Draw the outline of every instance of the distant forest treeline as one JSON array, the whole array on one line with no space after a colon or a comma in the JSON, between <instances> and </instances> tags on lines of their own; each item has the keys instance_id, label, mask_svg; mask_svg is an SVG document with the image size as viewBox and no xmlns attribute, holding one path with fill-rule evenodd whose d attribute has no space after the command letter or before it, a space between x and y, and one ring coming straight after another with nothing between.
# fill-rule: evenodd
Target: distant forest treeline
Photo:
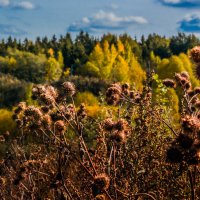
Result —
<instances>
[{"instance_id":1,"label":"distant forest treeline","mask_svg":"<svg viewBox=\"0 0 200 200\"><path fill-rule=\"evenodd\" d=\"M150 34L146 39L143 35L139 41L126 34L118 36L111 34L105 34L100 38L96 38L84 32L80 32L73 41L69 33L58 38L54 35L52 38L42 37L44 38L37 37L35 41L27 40L21 41L11 37L5 40L3 38L0 42L0 107L11 107L21 100L31 101L30 97L32 84L41 84L61 81L66 78L75 82L78 86L80 91L88 90L96 95L108 84L112 82L130 82L135 85L137 89L141 89L146 76L146 71L153 68L158 74L160 78L172 77L174 72L187 71L190 73L192 83L197 85L198 81L192 73L192 64L187 55L189 49L200 44L200 40L194 35L187 35L180 33L176 36L168 38L154 34Z\"/></svg>"},{"instance_id":2,"label":"distant forest treeline","mask_svg":"<svg viewBox=\"0 0 200 200\"><path fill-rule=\"evenodd\" d=\"M81 64L86 63L90 54L94 48L97 43L103 44L107 40L111 46L111 44L117 45L117 41L121 40L124 45L127 43L129 44L133 52L137 57L139 61L143 64L149 59L150 52L153 51L155 55L159 56L161 58L168 58L173 55L178 55L181 53L187 53L188 49L190 49L196 45L200 44L200 39L193 34L187 35L183 33L178 33L178 35L167 38L163 36L159 36L158 34L150 34L146 39L143 35L138 41L136 38L133 38L127 34L119 35L121 36L114 35L109 33L104 35L100 38L96 38L91 36L87 33L81 31L76 37L74 41L69 33L64 36L61 35L58 39L54 34L52 38L44 37L37 37L35 41L32 41L27 38L23 41L10 37L7 39L2 39L0 42L0 55L3 56L7 55L8 48L19 49L17 50L29 52L37 55L40 54L44 54L49 55L49 49L51 48L55 51L55 56L58 57L58 53L61 52L64 58L64 64L66 67L77 68L77 61Z\"/></svg>"}]
</instances>

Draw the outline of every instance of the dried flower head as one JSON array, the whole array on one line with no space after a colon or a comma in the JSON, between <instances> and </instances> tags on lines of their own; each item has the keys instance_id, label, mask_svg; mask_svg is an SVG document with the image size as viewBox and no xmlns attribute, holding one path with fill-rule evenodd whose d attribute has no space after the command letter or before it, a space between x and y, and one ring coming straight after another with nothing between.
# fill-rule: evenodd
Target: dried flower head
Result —
<instances>
[{"instance_id":1,"label":"dried flower head","mask_svg":"<svg viewBox=\"0 0 200 200\"><path fill-rule=\"evenodd\" d=\"M129 92L130 87L128 83L126 83L122 85L122 93L127 96L130 94L130 90Z\"/></svg>"},{"instance_id":2,"label":"dried flower head","mask_svg":"<svg viewBox=\"0 0 200 200\"><path fill-rule=\"evenodd\" d=\"M175 80L178 82L180 82L181 79L185 77L182 77L179 73L175 73Z\"/></svg>"},{"instance_id":3,"label":"dried flower head","mask_svg":"<svg viewBox=\"0 0 200 200\"><path fill-rule=\"evenodd\" d=\"M182 77L181 76L180 82L183 87L188 81L186 78Z\"/></svg>"},{"instance_id":4,"label":"dried flower head","mask_svg":"<svg viewBox=\"0 0 200 200\"><path fill-rule=\"evenodd\" d=\"M59 120L55 122L55 129L59 132L61 132L65 130L65 125L64 121L60 120Z\"/></svg>"},{"instance_id":5,"label":"dried flower head","mask_svg":"<svg viewBox=\"0 0 200 200\"><path fill-rule=\"evenodd\" d=\"M95 199L96 200L106 200L106 198L104 194L100 194L96 196Z\"/></svg>"},{"instance_id":6,"label":"dried flower head","mask_svg":"<svg viewBox=\"0 0 200 200\"><path fill-rule=\"evenodd\" d=\"M190 55L192 59L195 63L199 63L200 61L200 46L198 46L194 47L192 50L191 48Z\"/></svg>"},{"instance_id":7,"label":"dried flower head","mask_svg":"<svg viewBox=\"0 0 200 200\"><path fill-rule=\"evenodd\" d=\"M64 90L67 94L67 95L72 96L74 95L76 90L75 89L75 85L71 82L64 82L62 85L62 86Z\"/></svg>"},{"instance_id":8,"label":"dried flower head","mask_svg":"<svg viewBox=\"0 0 200 200\"><path fill-rule=\"evenodd\" d=\"M128 126L128 122L124 119L120 118L122 119L119 119L115 125L115 129L117 129L119 131L124 131L128 130L129 124Z\"/></svg>"},{"instance_id":9,"label":"dried flower head","mask_svg":"<svg viewBox=\"0 0 200 200\"><path fill-rule=\"evenodd\" d=\"M6 182L6 178L4 177L0 177L0 187L1 187L5 186Z\"/></svg>"},{"instance_id":10,"label":"dried flower head","mask_svg":"<svg viewBox=\"0 0 200 200\"><path fill-rule=\"evenodd\" d=\"M191 90L187 90L187 93L189 97L193 97L195 94L194 90L190 89Z\"/></svg>"},{"instance_id":11,"label":"dried flower head","mask_svg":"<svg viewBox=\"0 0 200 200\"><path fill-rule=\"evenodd\" d=\"M78 119L83 119L87 116L86 107L84 103L83 102L80 106L78 111L77 112L77 116L80 118Z\"/></svg>"},{"instance_id":12,"label":"dried flower head","mask_svg":"<svg viewBox=\"0 0 200 200\"><path fill-rule=\"evenodd\" d=\"M5 138L9 137L10 136L10 132L9 131L5 131L7 132L3 132L5 133L3 134Z\"/></svg>"},{"instance_id":13,"label":"dried flower head","mask_svg":"<svg viewBox=\"0 0 200 200\"><path fill-rule=\"evenodd\" d=\"M176 88L176 82L175 84L174 80L170 79L165 79L164 78L163 83L166 87L175 88Z\"/></svg>"},{"instance_id":14,"label":"dried flower head","mask_svg":"<svg viewBox=\"0 0 200 200\"><path fill-rule=\"evenodd\" d=\"M32 99L34 100L38 99L38 97L42 94L46 92L45 86L43 85L34 85L32 89Z\"/></svg>"},{"instance_id":15,"label":"dried flower head","mask_svg":"<svg viewBox=\"0 0 200 200\"><path fill-rule=\"evenodd\" d=\"M43 113L48 113L50 109L50 107L48 106L43 106L42 105L41 110Z\"/></svg>"},{"instance_id":16,"label":"dried flower head","mask_svg":"<svg viewBox=\"0 0 200 200\"><path fill-rule=\"evenodd\" d=\"M195 75L197 79L200 79L200 63L199 63L197 64L196 65L194 71Z\"/></svg>"},{"instance_id":17,"label":"dried flower head","mask_svg":"<svg viewBox=\"0 0 200 200\"><path fill-rule=\"evenodd\" d=\"M31 122L30 122L28 126L30 128L28 129L32 131L39 130L41 128L42 124L42 122L40 121L33 121Z\"/></svg>"},{"instance_id":18,"label":"dried flower head","mask_svg":"<svg viewBox=\"0 0 200 200\"><path fill-rule=\"evenodd\" d=\"M49 94L45 93L43 94L41 94L40 99L43 103L47 105L51 105L54 104L55 100L54 97Z\"/></svg>"},{"instance_id":19,"label":"dried flower head","mask_svg":"<svg viewBox=\"0 0 200 200\"><path fill-rule=\"evenodd\" d=\"M117 105L119 103L122 91L122 90L121 86L117 83L113 84L107 89L106 94L106 102L110 105Z\"/></svg>"},{"instance_id":20,"label":"dried flower head","mask_svg":"<svg viewBox=\"0 0 200 200\"><path fill-rule=\"evenodd\" d=\"M116 89L117 91L118 89L118 93L121 94L122 90L122 88L120 84L121 83L114 83L113 85L112 83L110 87L112 87Z\"/></svg>"},{"instance_id":21,"label":"dried flower head","mask_svg":"<svg viewBox=\"0 0 200 200\"><path fill-rule=\"evenodd\" d=\"M58 96L58 93L56 89L52 86L51 85L47 85L46 88L46 93L53 97L55 100Z\"/></svg>"},{"instance_id":22,"label":"dried flower head","mask_svg":"<svg viewBox=\"0 0 200 200\"><path fill-rule=\"evenodd\" d=\"M195 87L194 90L195 95L196 94L200 94L200 87Z\"/></svg>"},{"instance_id":23,"label":"dried flower head","mask_svg":"<svg viewBox=\"0 0 200 200\"><path fill-rule=\"evenodd\" d=\"M106 100L106 101L108 105L117 105L120 101L120 95L118 94L114 94L108 97L107 95Z\"/></svg>"},{"instance_id":24,"label":"dried flower head","mask_svg":"<svg viewBox=\"0 0 200 200\"><path fill-rule=\"evenodd\" d=\"M47 85L36 85L38 86L34 86L32 90L32 98L34 99L38 99L44 103L44 104L49 105L54 104L54 103L56 100L58 96L58 92L57 91L53 86Z\"/></svg>"},{"instance_id":25,"label":"dried flower head","mask_svg":"<svg viewBox=\"0 0 200 200\"><path fill-rule=\"evenodd\" d=\"M15 120L15 122L18 128L22 128L23 124L23 121L19 119Z\"/></svg>"},{"instance_id":26,"label":"dried flower head","mask_svg":"<svg viewBox=\"0 0 200 200\"><path fill-rule=\"evenodd\" d=\"M110 139L116 143L117 144L122 144L126 142L127 135L126 134L124 131L115 131L110 137Z\"/></svg>"},{"instance_id":27,"label":"dried flower head","mask_svg":"<svg viewBox=\"0 0 200 200\"><path fill-rule=\"evenodd\" d=\"M5 142L5 137L2 135L0 135L0 142Z\"/></svg>"},{"instance_id":28,"label":"dried flower head","mask_svg":"<svg viewBox=\"0 0 200 200\"><path fill-rule=\"evenodd\" d=\"M34 106L29 106L25 109L24 114L26 116L32 116L34 112L35 108Z\"/></svg>"},{"instance_id":29,"label":"dried flower head","mask_svg":"<svg viewBox=\"0 0 200 200\"><path fill-rule=\"evenodd\" d=\"M25 110L26 106L26 103L24 102L20 102L17 106L17 108L13 111L17 114L21 114L20 113Z\"/></svg>"},{"instance_id":30,"label":"dried flower head","mask_svg":"<svg viewBox=\"0 0 200 200\"><path fill-rule=\"evenodd\" d=\"M96 175L94 178L94 184L100 188L102 190L107 190L109 188L110 182L110 178L106 175L108 174L103 173L102 174Z\"/></svg>"},{"instance_id":31,"label":"dried flower head","mask_svg":"<svg viewBox=\"0 0 200 200\"><path fill-rule=\"evenodd\" d=\"M190 77L188 73L189 72L184 71L180 73L180 75L188 80L190 79Z\"/></svg>"},{"instance_id":32,"label":"dried flower head","mask_svg":"<svg viewBox=\"0 0 200 200\"><path fill-rule=\"evenodd\" d=\"M42 118L41 123L42 121L42 125L43 125L45 129L47 129L51 126L52 122L52 120L50 116L48 115L44 115Z\"/></svg>"},{"instance_id":33,"label":"dried flower head","mask_svg":"<svg viewBox=\"0 0 200 200\"><path fill-rule=\"evenodd\" d=\"M26 116L31 116L35 119L33 120L40 120L41 119L43 114L42 113L39 108L37 108L33 106L29 106L25 109L24 114Z\"/></svg>"},{"instance_id":34,"label":"dried flower head","mask_svg":"<svg viewBox=\"0 0 200 200\"><path fill-rule=\"evenodd\" d=\"M111 118L109 118L105 119L102 123L102 126L105 131L111 131L113 128L115 124Z\"/></svg>"},{"instance_id":35,"label":"dried flower head","mask_svg":"<svg viewBox=\"0 0 200 200\"><path fill-rule=\"evenodd\" d=\"M126 90L130 88L130 85L127 83L126 83L122 85L122 90Z\"/></svg>"},{"instance_id":36,"label":"dried flower head","mask_svg":"<svg viewBox=\"0 0 200 200\"><path fill-rule=\"evenodd\" d=\"M184 86L186 90L190 90L192 85L191 86L191 82L190 81L186 81L185 85Z\"/></svg>"},{"instance_id":37,"label":"dried flower head","mask_svg":"<svg viewBox=\"0 0 200 200\"><path fill-rule=\"evenodd\" d=\"M67 120L71 120L75 115L75 109L73 105L74 104L67 104L69 105L64 106L66 105L59 105L59 112L58 112L51 114L53 119L54 120L58 119Z\"/></svg>"},{"instance_id":38,"label":"dried flower head","mask_svg":"<svg viewBox=\"0 0 200 200\"><path fill-rule=\"evenodd\" d=\"M186 116L182 118L182 124L183 130L187 132L191 132L195 130L199 130L200 128L200 122L198 118L194 116L192 116L186 115Z\"/></svg>"}]
</instances>

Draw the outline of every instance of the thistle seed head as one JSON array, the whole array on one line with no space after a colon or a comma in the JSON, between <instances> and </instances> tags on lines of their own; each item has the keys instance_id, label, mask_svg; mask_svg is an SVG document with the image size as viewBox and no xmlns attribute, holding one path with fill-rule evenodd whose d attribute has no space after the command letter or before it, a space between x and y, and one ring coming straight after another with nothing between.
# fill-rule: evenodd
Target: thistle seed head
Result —
<instances>
[{"instance_id":1,"label":"thistle seed head","mask_svg":"<svg viewBox=\"0 0 200 200\"><path fill-rule=\"evenodd\" d=\"M199 63L200 61L200 46L198 46L194 47L192 50L191 48L190 55L192 59L195 63Z\"/></svg>"},{"instance_id":2,"label":"thistle seed head","mask_svg":"<svg viewBox=\"0 0 200 200\"><path fill-rule=\"evenodd\" d=\"M62 86L64 90L67 94L67 95L72 96L75 94L76 90L75 89L75 85L71 82L64 82L62 85Z\"/></svg>"},{"instance_id":3,"label":"thistle seed head","mask_svg":"<svg viewBox=\"0 0 200 200\"><path fill-rule=\"evenodd\" d=\"M163 83L166 87L175 88L176 88L176 82L175 84L174 80L170 79L165 79L164 81L163 79Z\"/></svg>"}]
</instances>

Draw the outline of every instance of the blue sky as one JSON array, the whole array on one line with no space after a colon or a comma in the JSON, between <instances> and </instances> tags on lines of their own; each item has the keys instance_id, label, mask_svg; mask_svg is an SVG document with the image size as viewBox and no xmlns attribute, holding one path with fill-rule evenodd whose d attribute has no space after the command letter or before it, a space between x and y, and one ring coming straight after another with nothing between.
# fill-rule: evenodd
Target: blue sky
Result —
<instances>
[{"instance_id":1,"label":"blue sky","mask_svg":"<svg viewBox=\"0 0 200 200\"><path fill-rule=\"evenodd\" d=\"M10 35L20 39L27 37L34 40L38 36L51 36L55 34L58 36L67 32L70 32L74 37L81 30L87 31L93 35L98 36L110 32L116 34L127 33L134 37L135 36L140 38L142 34L147 35L154 32L163 35L170 36L175 34L179 31L190 33L194 33L198 36L200 36L200 0L100 0L26 0L0 0L0 38L6 38Z\"/></svg>"}]
</instances>

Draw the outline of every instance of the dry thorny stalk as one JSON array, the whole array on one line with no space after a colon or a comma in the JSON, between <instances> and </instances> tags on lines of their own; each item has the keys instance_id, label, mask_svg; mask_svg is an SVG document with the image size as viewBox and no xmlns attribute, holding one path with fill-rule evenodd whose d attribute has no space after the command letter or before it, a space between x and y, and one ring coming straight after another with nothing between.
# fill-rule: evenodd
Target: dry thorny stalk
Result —
<instances>
[{"instance_id":1,"label":"dry thorny stalk","mask_svg":"<svg viewBox=\"0 0 200 200\"><path fill-rule=\"evenodd\" d=\"M198 97L200 93L200 88L192 88L188 74L185 72L175 75L175 81L168 79L164 80L163 84L169 87L183 89L181 120L181 130L175 130L165 120L166 116L165 108L158 103L152 101L152 88L153 76L149 76L142 92L131 90L128 84L113 84L107 89L105 101L112 106L104 119L92 119L88 117L85 105L81 104L78 108L74 105L75 86L70 82L64 82L60 88L47 85L38 85L33 88L33 99L37 100L37 106L29 106L22 102L18 106L13 117L22 132L21 136L12 141L9 149L0 165L0 199L76 199L85 200L94 199L98 200L111 199L115 200L126 199L197 199L200 194L199 166L200 156L200 116L199 109L200 105ZM95 133L92 145L87 142L89 132Z\"/></svg>"}]
</instances>

